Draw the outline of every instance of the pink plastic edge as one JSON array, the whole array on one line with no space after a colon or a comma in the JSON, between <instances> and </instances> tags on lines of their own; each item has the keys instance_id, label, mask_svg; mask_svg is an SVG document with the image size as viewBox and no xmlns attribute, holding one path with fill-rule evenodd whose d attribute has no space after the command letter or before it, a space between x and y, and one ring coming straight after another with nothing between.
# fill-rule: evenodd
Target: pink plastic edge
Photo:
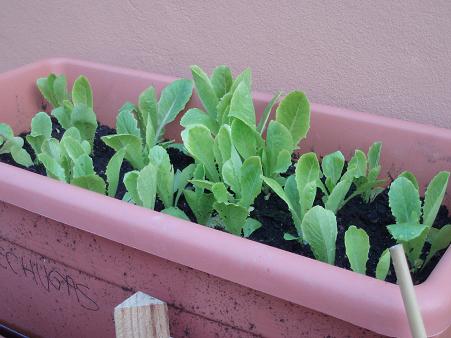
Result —
<instances>
[{"instance_id":1,"label":"pink plastic edge","mask_svg":"<svg viewBox=\"0 0 451 338\"><path fill-rule=\"evenodd\" d=\"M405 335L408 330L402 302L398 288L394 285L297 255L155 212L103 196L4 164L0 162L0 197L3 201L94 234L163 258L170 260L280 298L324 313L382 334L393 336ZM438 335L450 326L451 310L451 296L448 291L451 274L451 249L450 247L427 281L415 287L429 337ZM344 119L364 121L370 124L409 130L419 134L427 134L451 140L451 131L445 129L312 103L312 110L324 115L337 116ZM77 65L140 77L157 79L161 81L172 81L173 77L65 58L52 58L24 66L0 75L0 79L18 76L30 70L42 67L58 70L71 65ZM254 99L269 101L271 95L254 92Z\"/></svg>"}]
</instances>

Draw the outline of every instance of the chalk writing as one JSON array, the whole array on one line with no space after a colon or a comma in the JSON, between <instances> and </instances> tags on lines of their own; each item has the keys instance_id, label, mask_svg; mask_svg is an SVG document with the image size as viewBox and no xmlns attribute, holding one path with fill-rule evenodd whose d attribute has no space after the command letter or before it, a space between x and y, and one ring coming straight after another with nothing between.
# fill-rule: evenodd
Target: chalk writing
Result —
<instances>
[{"instance_id":1,"label":"chalk writing","mask_svg":"<svg viewBox=\"0 0 451 338\"><path fill-rule=\"evenodd\" d=\"M89 295L89 286L76 282L70 275L63 273L56 267L49 267L50 262L44 258L39 261L30 258L26 256L18 256L12 251L0 246L0 269L8 270L22 278L30 279L38 287L48 292L60 292L69 297L73 297L81 307L87 310L95 311L99 311L99 305Z\"/></svg>"}]
</instances>

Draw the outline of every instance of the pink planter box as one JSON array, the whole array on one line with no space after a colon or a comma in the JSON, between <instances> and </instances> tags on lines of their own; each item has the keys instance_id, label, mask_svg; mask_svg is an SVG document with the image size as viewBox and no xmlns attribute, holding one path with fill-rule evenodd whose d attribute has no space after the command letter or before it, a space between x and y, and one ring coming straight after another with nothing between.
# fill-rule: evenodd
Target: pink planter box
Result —
<instances>
[{"instance_id":1,"label":"pink planter box","mask_svg":"<svg viewBox=\"0 0 451 338\"><path fill-rule=\"evenodd\" d=\"M114 337L113 308L138 289L169 303L171 322L171 332L174 337L322 337L327 336L376 337L382 335L408 337L409 331L400 294L397 286L297 255L132 205L0 163L0 321L35 335L49 337ZM423 186L438 171L451 168L451 131L437 128L319 105L312 105L312 127L306 143L301 145L304 152L313 149L321 154L340 149L349 156L356 147L366 148L374 141L384 141L382 164L393 176L405 169L413 170ZM29 128L31 117L40 110L42 100L35 86L35 80L52 72L66 74L71 82L79 74L85 74L92 82L96 114L102 123L113 125L119 107L127 100L134 102L142 90L152 84L159 90L174 78L69 59L50 59L20 68L0 75L1 112L0 121L9 123L17 133ZM451 249L450 248L426 282L415 287L429 336L451 336ZM271 96L255 93L256 108L260 112ZM181 132L177 122L167 131L170 138ZM449 190L445 204L451 207L451 195Z\"/></svg>"}]
</instances>

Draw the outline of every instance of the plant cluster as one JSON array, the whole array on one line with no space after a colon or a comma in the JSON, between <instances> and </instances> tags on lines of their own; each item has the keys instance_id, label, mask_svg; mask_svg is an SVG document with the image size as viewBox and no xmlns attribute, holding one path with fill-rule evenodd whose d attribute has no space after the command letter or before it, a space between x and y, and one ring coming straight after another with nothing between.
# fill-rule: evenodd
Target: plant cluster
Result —
<instances>
[{"instance_id":1,"label":"plant cluster","mask_svg":"<svg viewBox=\"0 0 451 338\"><path fill-rule=\"evenodd\" d=\"M153 210L158 198L164 206L162 212L184 219L190 220L179 206L181 196L185 199L198 223L213 227L219 227L235 235L247 237L263 225L252 214L255 199L260 195L276 194L287 204L295 226L296 235L285 233L284 240L297 240L302 245L309 245L316 259L331 264L335 263L337 235L337 212L352 199L358 197L365 203L370 203L384 190L385 180L379 178L381 171L380 161L382 144L376 141L366 153L358 148L347 163L342 152L336 151L319 158L315 152L304 153L298 158L293 175L287 174L300 141L306 137L310 127L310 104L305 94L298 91L290 92L280 100L281 94L277 93L265 108L261 118L257 120L251 89L251 71L247 69L234 78L230 69L225 66L216 67L210 76L197 66L191 68L193 80L182 79L174 81L164 88L159 96L152 86L146 89L139 95L137 104L126 102L119 110L116 121L116 134L102 137L102 141L116 152L107 165L105 180L95 172L92 159L93 141L98 124L94 110L92 89L87 78L80 76L74 83L69 95L65 76L52 74L37 80L37 85L44 98L53 106L51 113L65 131L61 139L52 138L52 120L46 112L39 112L32 119L30 132L25 138L34 153L33 157L24 149L24 139L16 136L8 125L0 123L0 154L9 153L16 162L25 167L40 163L44 166L49 177L111 196L116 196L123 161L129 162L134 169L124 175L123 182L127 191L123 200ZM413 271L423 268L437 252L447 247L451 241L451 224L438 229L433 225L447 188L450 172L440 172L432 180L426 190L424 201L420 200L419 187L415 176L409 172L404 172L390 184L389 204L396 223L386 227L396 241L404 245ZM352 270L366 275L368 256L371 249L369 234L353 225L349 225L344 237L346 254ZM165 129L184 110L192 95L193 85L203 106L189 109L180 118L182 145L164 139ZM167 151L167 147L176 147L192 157L195 163L175 172ZM385 250L380 257L375 272L376 278L385 279L390 267L389 250ZM422 256L426 242L431 246L427 256ZM271 113L276 105L275 116L271 119Z\"/></svg>"}]
</instances>

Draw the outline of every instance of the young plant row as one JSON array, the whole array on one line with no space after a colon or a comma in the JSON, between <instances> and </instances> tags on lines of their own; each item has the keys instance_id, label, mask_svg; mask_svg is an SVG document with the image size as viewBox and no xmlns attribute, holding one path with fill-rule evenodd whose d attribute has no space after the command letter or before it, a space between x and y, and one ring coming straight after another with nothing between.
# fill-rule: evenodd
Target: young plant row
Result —
<instances>
[{"instance_id":1,"label":"young plant row","mask_svg":"<svg viewBox=\"0 0 451 338\"><path fill-rule=\"evenodd\" d=\"M23 148L24 139L15 136L8 125L0 123L0 154L9 153L16 162L26 167L40 163L45 167L47 176L100 193L115 197L118 186L121 166L125 159L134 169L124 175L123 182L127 190L123 200L154 210L157 197L164 205L162 212L188 220L188 216L177 206L182 194L199 224L221 228L233 234L247 237L263 225L251 216L255 199L261 194L277 194L289 207L297 235L285 234L283 239L299 241L301 245L309 245L316 259L331 264L335 263L337 232L336 212L353 198L359 197L366 203L371 203L384 188L385 181L379 178L381 171L380 159L382 144L376 141L366 152L357 149L348 163L340 150L324 156L321 160L312 152L302 154L296 164L295 173L287 177L287 171L292 164L292 157L300 141L306 137L310 127L310 106L305 93L294 91L285 96L276 107L274 120L270 118L271 112L278 102L281 93L276 94L264 110L261 119L257 120L251 93L251 71L247 69L234 78L229 67L218 66L209 77L200 67L192 66L193 81L185 79L176 80L164 88L158 98L155 88L149 87L140 94L135 105L127 101L119 110L116 121L116 134L102 137L102 141L116 151L106 169L106 181L94 172L92 156L94 136L98 125L93 106L93 94L88 80L81 75L75 82L69 95L65 75L51 75L37 80L37 86L44 97L53 107L51 113L65 131L60 141L52 137L52 124L50 116L44 112L37 113L32 120L30 134L25 137L34 152L34 158ZM404 172L392 182L389 192L389 204L396 223L386 227L397 242L404 245L413 271L424 267L437 252L447 247L451 241L451 224L438 229L433 225L447 188L450 172L440 172L432 179L421 202L417 180L411 172ZM350 224L344 238L347 256L352 270L366 275L370 241L366 231ZM187 110L180 119L182 145L164 139L165 129L184 109L192 96L193 82L202 106ZM176 147L194 159L195 163L175 172L167 151L167 147ZM389 250L385 250L380 257L375 273L377 279L386 279L390 265ZM422 254L427 241L431 246L425 259Z\"/></svg>"}]
</instances>

